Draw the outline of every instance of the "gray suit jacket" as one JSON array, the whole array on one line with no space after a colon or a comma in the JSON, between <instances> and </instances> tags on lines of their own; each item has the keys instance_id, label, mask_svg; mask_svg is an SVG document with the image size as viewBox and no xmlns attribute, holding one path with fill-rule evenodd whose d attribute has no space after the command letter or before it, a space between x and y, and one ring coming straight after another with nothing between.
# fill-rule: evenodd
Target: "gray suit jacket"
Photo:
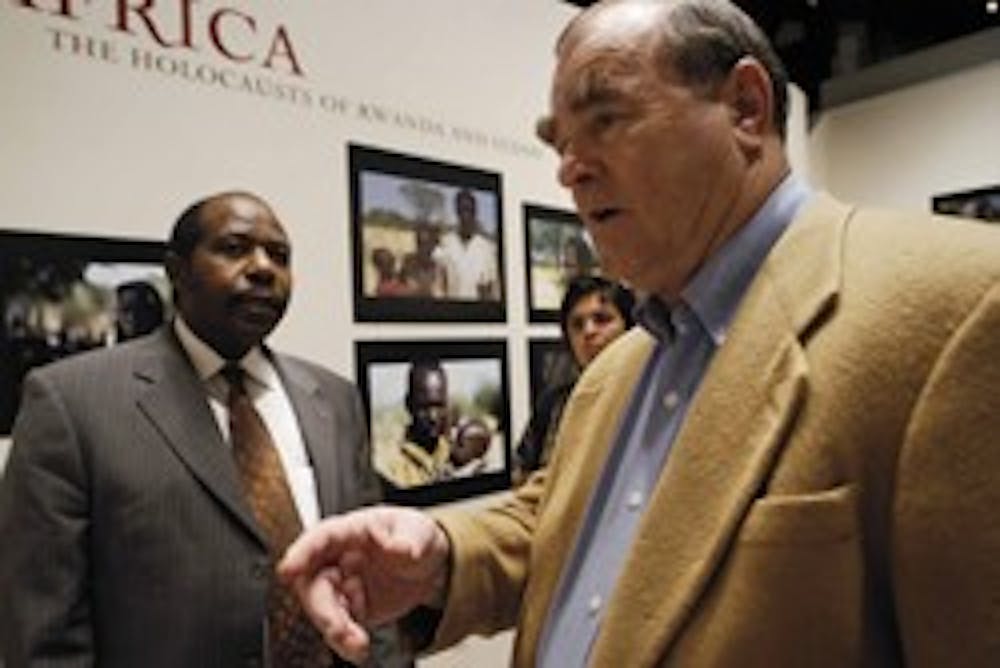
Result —
<instances>
[{"instance_id":1,"label":"gray suit jacket","mask_svg":"<svg viewBox=\"0 0 1000 668\"><path fill-rule=\"evenodd\" d=\"M34 371L26 380L22 407L14 428L12 452L0 488L0 535L5 536L0 556L0 648L9 668L33 665L215 667L263 664L265 596L270 570L264 537L242 495L237 473L192 366L170 328L110 350L85 354ZM370 463L362 409L356 390L347 381L317 366L282 355L271 356L293 405L313 467L321 511L324 516L376 501L379 491ZM383 645L381 666L403 661Z\"/></svg>"}]
</instances>

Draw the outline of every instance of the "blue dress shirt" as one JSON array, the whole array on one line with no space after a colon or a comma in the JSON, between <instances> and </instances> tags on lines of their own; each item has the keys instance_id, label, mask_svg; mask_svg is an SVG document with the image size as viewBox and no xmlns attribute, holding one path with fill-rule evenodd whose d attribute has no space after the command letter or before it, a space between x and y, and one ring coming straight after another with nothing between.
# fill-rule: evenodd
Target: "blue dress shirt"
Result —
<instances>
[{"instance_id":1,"label":"blue dress shirt","mask_svg":"<svg viewBox=\"0 0 1000 668\"><path fill-rule=\"evenodd\" d=\"M715 351L724 344L728 326L762 262L810 193L801 180L790 175L775 189L758 212L701 267L682 292L680 303L670 309L654 296L642 301L637 314L639 321L658 341L619 425L616 442L591 497L582 527L561 579L541 637L537 665L542 668L560 668L585 666L614 588L635 533L685 415Z\"/></svg>"}]
</instances>

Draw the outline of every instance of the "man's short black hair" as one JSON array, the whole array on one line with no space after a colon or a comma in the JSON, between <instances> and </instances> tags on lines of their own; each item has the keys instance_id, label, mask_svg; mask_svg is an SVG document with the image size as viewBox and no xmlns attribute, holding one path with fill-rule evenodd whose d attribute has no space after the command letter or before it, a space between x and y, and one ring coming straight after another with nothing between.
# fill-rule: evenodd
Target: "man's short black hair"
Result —
<instances>
[{"instance_id":1,"label":"man's short black hair","mask_svg":"<svg viewBox=\"0 0 1000 668\"><path fill-rule=\"evenodd\" d=\"M200 240L202 234L201 215L204 205L215 196L198 200L187 207L180 215L176 221L167 244L167 249L183 259L189 259L194 249Z\"/></svg>"},{"instance_id":2,"label":"man's short black hair","mask_svg":"<svg viewBox=\"0 0 1000 668\"><path fill-rule=\"evenodd\" d=\"M258 196L248 191L235 189L216 193L200 199L189 205L176 220L167 244L167 249L183 259L189 259L194 249L201 239L203 231L202 226L202 214L205 206L214 201L221 200L231 197L243 197L252 199L269 208L268 204Z\"/></svg>"}]
</instances>

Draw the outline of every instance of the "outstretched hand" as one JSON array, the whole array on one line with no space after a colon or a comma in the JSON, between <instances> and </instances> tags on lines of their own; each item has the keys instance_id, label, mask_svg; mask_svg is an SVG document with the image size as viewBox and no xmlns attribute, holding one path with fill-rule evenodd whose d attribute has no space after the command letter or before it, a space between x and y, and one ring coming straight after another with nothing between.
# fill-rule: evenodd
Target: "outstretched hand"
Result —
<instances>
[{"instance_id":1,"label":"outstretched hand","mask_svg":"<svg viewBox=\"0 0 1000 668\"><path fill-rule=\"evenodd\" d=\"M438 606L443 598L447 582L451 547L446 535L432 518L415 510L382 506L360 510L327 519L307 530L289 547L278 567L279 576L293 587L304 609L329 646L349 661L362 662L368 655L371 640L365 627L378 626L398 619L419 605Z\"/></svg>"}]
</instances>

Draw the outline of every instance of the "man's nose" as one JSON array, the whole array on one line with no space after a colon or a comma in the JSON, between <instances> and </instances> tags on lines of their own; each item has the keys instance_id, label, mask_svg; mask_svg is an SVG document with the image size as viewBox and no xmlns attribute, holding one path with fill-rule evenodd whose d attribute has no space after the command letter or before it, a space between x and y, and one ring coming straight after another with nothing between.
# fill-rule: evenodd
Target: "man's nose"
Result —
<instances>
[{"instance_id":1,"label":"man's nose","mask_svg":"<svg viewBox=\"0 0 1000 668\"><path fill-rule=\"evenodd\" d=\"M255 247L250 254L248 266L248 274L258 280L273 280L276 266L273 259L265 248L261 247Z\"/></svg>"},{"instance_id":2,"label":"man's nose","mask_svg":"<svg viewBox=\"0 0 1000 668\"><path fill-rule=\"evenodd\" d=\"M570 189L584 185L594 176L594 162L578 147L571 144L565 147L561 153L557 174L558 181L564 187Z\"/></svg>"}]
</instances>

